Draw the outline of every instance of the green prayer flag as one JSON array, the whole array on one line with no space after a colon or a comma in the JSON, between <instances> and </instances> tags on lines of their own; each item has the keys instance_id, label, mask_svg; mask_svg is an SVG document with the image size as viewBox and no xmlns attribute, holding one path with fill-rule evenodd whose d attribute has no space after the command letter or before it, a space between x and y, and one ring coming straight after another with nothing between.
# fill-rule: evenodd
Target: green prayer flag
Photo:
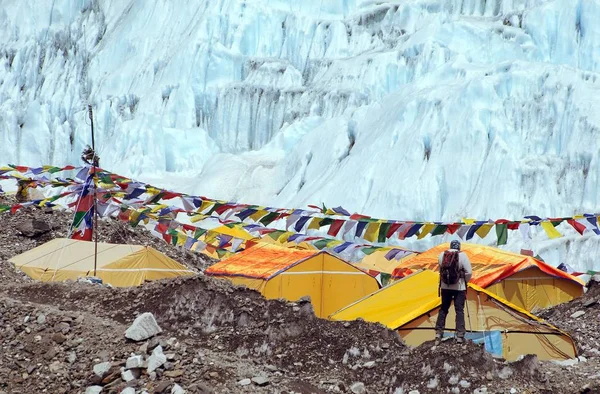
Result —
<instances>
[{"instance_id":1,"label":"green prayer flag","mask_svg":"<svg viewBox=\"0 0 600 394\"><path fill-rule=\"evenodd\" d=\"M202 228L198 228L194 233L194 239L198 239L204 234L208 231L207 230Z\"/></svg>"},{"instance_id":2,"label":"green prayer flag","mask_svg":"<svg viewBox=\"0 0 600 394\"><path fill-rule=\"evenodd\" d=\"M362 248L361 250L365 255L369 255L380 249L379 247L364 247L366 248Z\"/></svg>"},{"instance_id":3,"label":"green prayer flag","mask_svg":"<svg viewBox=\"0 0 600 394\"><path fill-rule=\"evenodd\" d=\"M276 230L268 234L268 236L272 238L273 240L277 240L285 231L280 230Z\"/></svg>"},{"instance_id":4,"label":"green prayer flag","mask_svg":"<svg viewBox=\"0 0 600 394\"><path fill-rule=\"evenodd\" d=\"M315 242L313 244L317 249L321 250L325 248L330 240L328 239L323 239Z\"/></svg>"},{"instance_id":5,"label":"green prayer flag","mask_svg":"<svg viewBox=\"0 0 600 394\"><path fill-rule=\"evenodd\" d=\"M501 224L496 224L496 228L497 240L498 238L497 243L498 246L507 244L508 233L507 230L507 225L503 223Z\"/></svg>"},{"instance_id":6,"label":"green prayer flag","mask_svg":"<svg viewBox=\"0 0 600 394\"><path fill-rule=\"evenodd\" d=\"M329 218L325 218L320 221L320 226L322 227L330 224L333 223L334 219Z\"/></svg>"},{"instance_id":7,"label":"green prayer flag","mask_svg":"<svg viewBox=\"0 0 600 394\"><path fill-rule=\"evenodd\" d=\"M446 225L437 225L431 233L432 236L441 235L445 233L446 231L448 226Z\"/></svg>"},{"instance_id":8,"label":"green prayer flag","mask_svg":"<svg viewBox=\"0 0 600 394\"><path fill-rule=\"evenodd\" d=\"M262 218L259 222L263 224L265 226L267 226L275 220L279 215L279 213L275 212L270 212Z\"/></svg>"},{"instance_id":9,"label":"green prayer flag","mask_svg":"<svg viewBox=\"0 0 600 394\"><path fill-rule=\"evenodd\" d=\"M387 238L387 231L388 233L390 226L391 228L391 223L389 222L385 222L380 225L378 236L378 242L385 242Z\"/></svg>"}]
</instances>

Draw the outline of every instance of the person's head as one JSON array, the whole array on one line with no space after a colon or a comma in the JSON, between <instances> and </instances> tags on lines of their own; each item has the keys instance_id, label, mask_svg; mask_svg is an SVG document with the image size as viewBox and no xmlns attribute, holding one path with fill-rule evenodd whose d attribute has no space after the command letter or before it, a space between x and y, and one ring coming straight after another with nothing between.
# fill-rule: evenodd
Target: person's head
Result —
<instances>
[{"instance_id":1,"label":"person's head","mask_svg":"<svg viewBox=\"0 0 600 394\"><path fill-rule=\"evenodd\" d=\"M451 249L460 250L461 245L460 241L456 240L452 240L454 241L451 241L450 246Z\"/></svg>"}]
</instances>

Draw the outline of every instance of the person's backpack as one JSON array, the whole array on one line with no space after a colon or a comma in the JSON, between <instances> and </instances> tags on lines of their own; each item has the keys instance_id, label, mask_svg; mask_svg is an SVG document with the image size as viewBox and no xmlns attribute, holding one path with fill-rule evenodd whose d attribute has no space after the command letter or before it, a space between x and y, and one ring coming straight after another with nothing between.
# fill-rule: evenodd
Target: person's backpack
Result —
<instances>
[{"instance_id":1,"label":"person's backpack","mask_svg":"<svg viewBox=\"0 0 600 394\"><path fill-rule=\"evenodd\" d=\"M441 281L447 285L452 285L457 284L460 278L459 251L451 249L445 251L442 259L442 263L440 269L440 275Z\"/></svg>"}]
</instances>

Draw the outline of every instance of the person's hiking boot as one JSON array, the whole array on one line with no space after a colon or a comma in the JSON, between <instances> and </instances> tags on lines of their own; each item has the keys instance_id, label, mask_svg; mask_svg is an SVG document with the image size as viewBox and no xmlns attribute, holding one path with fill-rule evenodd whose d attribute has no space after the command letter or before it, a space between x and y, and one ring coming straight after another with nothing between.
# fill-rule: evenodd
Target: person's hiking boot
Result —
<instances>
[{"instance_id":1,"label":"person's hiking boot","mask_svg":"<svg viewBox=\"0 0 600 394\"><path fill-rule=\"evenodd\" d=\"M435 341L435 346L436 346L440 345L441 341L441 337L436 336Z\"/></svg>"},{"instance_id":2,"label":"person's hiking boot","mask_svg":"<svg viewBox=\"0 0 600 394\"><path fill-rule=\"evenodd\" d=\"M462 344L466 341L463 340L465 339L461 337L458 337L457 336L456 341L458 344Z\"/></svg>"}]
</instances>

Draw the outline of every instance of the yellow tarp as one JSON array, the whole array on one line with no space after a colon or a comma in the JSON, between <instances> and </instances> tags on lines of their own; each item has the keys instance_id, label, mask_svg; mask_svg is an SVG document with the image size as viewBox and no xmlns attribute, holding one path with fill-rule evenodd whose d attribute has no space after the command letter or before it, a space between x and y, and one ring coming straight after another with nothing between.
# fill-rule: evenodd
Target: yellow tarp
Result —
<instances>
[{"instance_id":1,"label":"yellow tarp","mask_svg":"<svg viewBox=\"0 0 600 394\"><path fill-rule=\"evenodd\" d=\"M291 249L269 244L259 244L218 263L208 268L204 274L230 280L233 284L244 285L260 292L268 299L283 299L295 301L305 296L310 296L315 315L319 317L326 317L333 312L379 289L376 279L340 259L325 252Z\"/></svg>"},{"instance_id":2,"label":"yellow tarp","mask_svg":"<svg viewBox=\"0 0 600 394\"><path fill-rule=\"evenodd\" d=\"M98 243L98 251L96 267L96 276L102 279L104 283L117 287L136 286L148 281L196 274L179 263L152 248L138 245L122 245L102 243ZM57 238L24 253L14 257L8 260L18 268L34 279L46 282L73 280L82 277L94 275L94 243L90 242L63 238Z\"/></svg>"},{"instance_id":3,"label":"yellow tarp","mask_svg":"<svg viewBox=\"0 0 600 394\"><path fill-rule=\"evenodd\" d=\"M471 283L481 286L506 299L510 302L529 311L533 311L567 302L582 295L584 290L584 283L579 279L532 257L513 253L482 245L462 243L461 248L470 259L473 272ZM450 246L446 243L433 248L423 253L402 259L391 276L398 279L420 269L438 270L438 256Z\"/></svg>"},{"instance_id":4,"label":"yellow tarp","mask_svg":"<svg viewBox=\"0 0 600 394\"><path fill-rule=\"evenodd\" d=\"M468 334L494 336L500 345L502 357L508 360L514 360L524 354L535 354L542 360L571 358L576 356L575 346L570 336L526 311L475 285L469 284L465 309L466 327ZM331 320L353 320L360 317L367 321L378 322L398 331L406 343L414 347L435 338L435 324L441 301L437 294L439 274L426 270L411 275L331 315ZM453 331L455 320L454 310L452 305L446 320L446 331Z\"/></svg>"}]
</instances>

